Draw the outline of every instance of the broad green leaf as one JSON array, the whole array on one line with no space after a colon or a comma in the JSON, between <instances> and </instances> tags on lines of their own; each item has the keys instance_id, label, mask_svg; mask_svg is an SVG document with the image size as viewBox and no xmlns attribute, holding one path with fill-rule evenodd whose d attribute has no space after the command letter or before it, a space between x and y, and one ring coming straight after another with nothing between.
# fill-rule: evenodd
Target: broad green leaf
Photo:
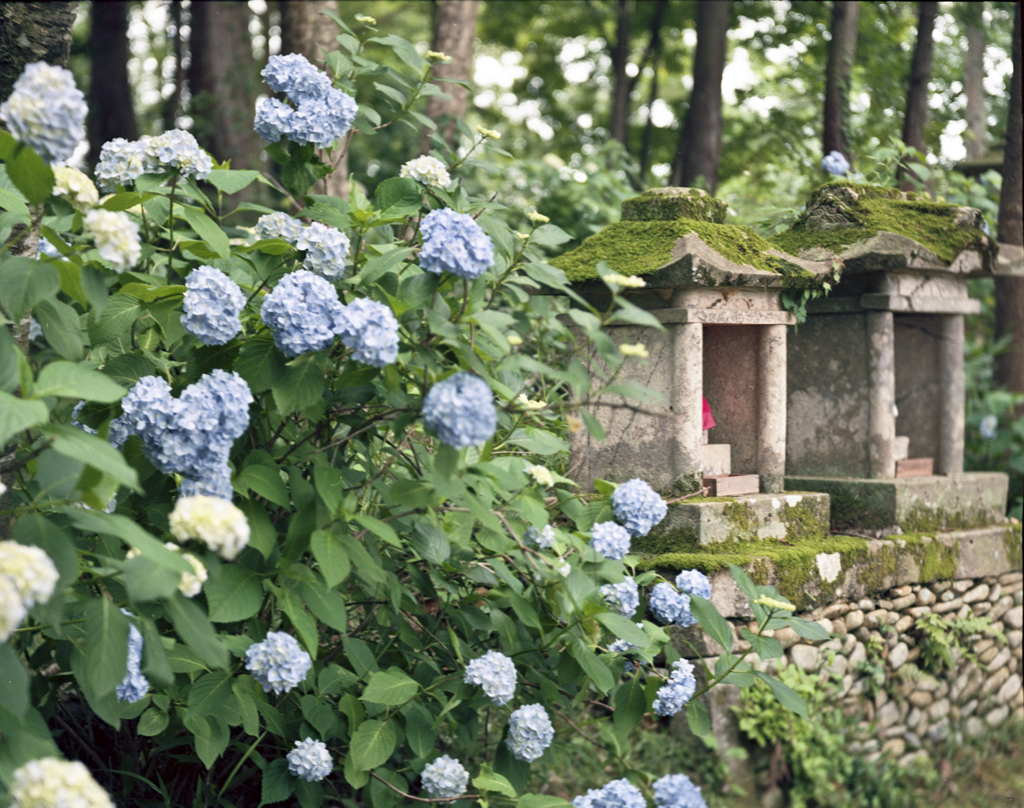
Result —
<instances>
[{"instance_id":1,"label":"broad green leaf","mask_svg":"<svg viewBox=\"0 0 1024 808\"><path fill-rule=\"evenodd\" d=\"M422 204L424 191L418 182L410 178L402 178L394 177L381 182L377 187L374 194L375 206L382 218L395 218L404 216L417 212Z\"/></svg>"},{"instance_id":2,"label":"broad green leaf","mask_svg":"<svg viewBox=\"0 0 1024 808\"><path fill-rule=\"evenodd\" d=\"M230 737L229 727L214 714L204 715L197 715L191 711L187 711L184 719L185 727L195 733L195 747L196 753L206 768L210 769L219 757L226 750Z\"/></svg>"},{"instance_id":3,"label":"broad green leaf","mask_svg":"<svg viewBox=\"0 0 1024 808\"><path fill-rule=\"evenodd\" d=\"M376 671L378 667L375 657L367 644L359 639L345 636L342 640L346 658L360 678L370 671Z\"/></svg>"},{"instance_id":4,"label":"broad green leaf","mask_svg":"<svg viewBox=\"0 0 1024 808\"><path fill-rule=\"evenodd\" d=\"M337 712L332 704L311 694L303 695L300 703L303 716L318 732L322 740L326 739L334 734L338 723Z\"/></svg>"},{"instance_id":5,"label":"broad green leaf","mask_svg":"<svg viewBox=\"0 0 1024 808\"><path fill-rule=\"evenodd\" d=\"M483 771L477 777L473 778L472 783L475 789L480 791L497 792L514 800L517 795L516 790L506 777L493 771Z\"/></svg>"},{"instance_id":6,"label":"broad green leaf","mask_svg":"<svg viewBox=\"0 0 1024 808\"><path fill-rule=\"evenodd\" d=\"M781 618L790 625L801 637L815 641L829 640L830 634L818 623L798 617L786 617Z\"/></svg>"},{"instance_id":7,"label":"broad green leaf","mask_svg":"<svg viewBox=\"0 0 1024 808\"><path fill-rule=\"evenodd\" d=\"M296 778L290 774L287 757L278 757L271 761L263 771L261 783L261 798L260 805L268 805L282 802L292 795Z\"/></svg>"},{"instance_id":8,"label":"broad green leaf","mask_svg":"<svg viewBox=\"0 0 1024 808\"><path fill-rule=\"evenodd\" d=\"M358 677L350 671L336 664L332 664L321 670L317 680L317 687L321 697L338 693L352 686L358 681Z\"/></svg>"},{"instance_id":9,"label":"broad green leaf","mask_svg":"<svg viewBox=\"0 0 1024 808\"><path fill-rule=\"evenodd\" d=\"M188 692L188 707L190 712L199 715L215 715L223 716L225 709L232 705L237 713L237 704L234 704L236 698L232 690L233 676L227 672L211 672L201 677L192 684Z\"/></svg>"},{"instance_id":10,"label":"broad green leaf","mask_svg":"<svg viewBox=\"0 0 1024 808\"><path fill-rule=\"evenodd\" d=\"M596 614L596 619L618 638L626 641L640 648L645 648L650 641L643 629L637 627L634 621L626 618L619 614L611 612L605 612Z\"/></svg>"},{"instance_id":11,"label":"broad green leaf","mask_svg":"<svg viewBox=\"0 0 1024 808\"><path fill-rule=\"evenodd\" d=\"M21 399L0 390L0 446L5 446L18 432L46 423L49 417L49 412L44 402Z\"/></svg>"},{"instance_id":12,"label":"broad green leaf","mask_svg":"<svg viewBox=\"0 0 1024 808\"><path fill-rule=\"evenodd\" d=\"M165 609L178 634L184 642L192 648L207 665L214 669L223 669L227 667L229 660L228 650L220 640L208 618L199 606L178 593L173 596L165 601Z\"/></svg>"},{"instance_id":13,"label":"broad green leaf","mask_svg":"<svg viewBox=\"0 0 1024 808\"><path fill-rule=\"evenodd\" d=\"M276 467L260 465L249 465L240 471L233 482L234 487L238 490L243 491L251 490L278 506L288 508L291 504L287 489Z\"/></svg>"},{"instance_id":14,"label":"broad green leaf","mask_svg":"<svg viewBox=\"0 0 1024 808\"><path fill-rule=\"evenodd\" d=\"M140 492L137 473L125 460L122 454L103 439L66 424L49 424L40 430L52 438L52 447L57 453L93 467L116 480L119 484Z\"/></svg>"},{"instance_id":15,"label":"broad green leaf","mask_svg":"<svg viewBox=\"0 0 1024 808\"><path fill-rule=\"evenodd\" d=\"M254 170L215 169L204 179L221 191L228 194L234 194L247 187L259 178L261 172Z\"/></svg>"},{"instance_id":16,"label":"broad green leaf","mask_svg":"<svg viewBox=\"0 0 1024 808\"><path fill-rule=\"evenodd\" d=\"M311 549L327 585L334 588L348 577L351 567L348 555L343 543L329 531L317 530L311 535Z\"/></svg>"},{"instance_id":17,"label":"broad green leaf","mask_svg":"<svg viewBox=\"0 0 1024 808\"><path fill-rule=\"evenodd\" d=\"M419 684L397 668L392 668L387 671L374 673L371 678L361 697L362 701L387 705L402 705L414 697L419 691Z\"/></svg>"},{"instance_id":18,"label":"broad green leaf","mask_svg":"<svg viewBox=\"0 0 1024 808\"><path fill-rule=\"evenodd\" d=\"M75 309L66 303L52 298L47 298L36 303L33 312L42 330L47 342L64 358L73 361L79 361L84 356L83 335L79 317Z\"/></svg>"},{"instance_id":19,"label":"broad green leaf","mask_svg":"<svg viewBox=\"0 0 1024 808\"><path fill-rule=\"evenodd\" d=\"M314 486L318 495L330 513L336 513L341 509L344 492L346 485L340 471L332 466L324 465L317 465L313 469Z\"/></svg>"},{"instance_id":20,"label":"broad green leaf","mask_svg":"<svg viewBox=\"0 0 1024 808\"><path fill-rule=\"evenodd\" d=\"M272 335L268 332L261 332L245 340L239 350L233 368L248 384L254 395L269 389L280 382L287 371L285 356L274 345Z\"/></svg>"},{"instance_id":21,"label":"broad green leaf","mask_svg":"<svg viewBox=\"0 0 1024 808\"><path fill-rule=\"evenodd\" d=\"M105 363L101 371L116 383L127 388L134 386L144 376L154 375L155 369L152 363L143 356L133 353L126 353L115 357Z\"/></svg>"},{"instance_id":22,"label":"broad green leaf","mask_svg":"<svg viewBox=\"0 0 1024 808\"><path fill-rule=\"evenodd\" d=\"M687 705L687 720L690 728L694 735L701 737L707 736L711 730L710 719L704 702L700 699L692 699Z\"/></svg>"},{"instance_id":23,"label":"broad green leaf","mask_svg":"<svg viewBox=\"0 0 1024 808\"><path fill-rule=\"evenodd\" d=\"M756 600L759 596L758 589L744 569L733 564L729 565L730 572L736 584L748 597L751 601Z\"/></svg>"},{"instance_id":24,"label":"broad green leaf","mask_svg":"<svg viewBox=\"0 0 1024 808\"><path fill-rule=\"evenodd\" d=\"M171 667L167 652L163 644L161 635L155 623L149 617L138 617L138 624L143 637L143 650L142 671L153 684L165 686L173 684L174 672Z\"/></svg>"},{"instance_id":25,"label":"broad green leaf","mask_svg":"<svg viewBox=\"0 0 1024 808\"><path fill-rule=\"evenodd\" d=\"M746 627L741 627L740 632L741 636L750 643L754 651L762 660L778 658L783 655L784 650L780 643L772 637L763 636L759 636L755 634Z\"/></svg>"},{"instance_id":26,"label":"broad green leaf","mask_svg":"<svg viewBox=\"0 0 1024 808\"><path fill-rule=\"evenodd\" d=\"M640 722L647 711L647 702L643 680L637 676L633 676L616 688L613 699L615 708L613 716L613 725L621 746L632 731Z\"/></svg>"},{"instance_id":27,"label":"broad green leaf","mask_svg":"<svg viewBox=\"0 0 1024 808\"><path fill-rule=\"evenodd\" d=\"M304 604L297 592L285 586L274 589L277 599L278 605L290 619L302 643L311 656L316 659L318 648L318 636L316 622L306 609Z\"/></svg>"},{"instance_id":28,"label":"broad green leaf","mask_svg":"<svg viewBox=\"0 0 1024 808\"><path fill-rule=\"evenodd\" d=\"M767 684L780 704L803 718L807 719L807 710L805 702L798 694L785 684L763 672L754 670L753 675Z\"/></svg>"},{"instance_id":29,"label":"broad green leaf","mask_svg":"<svg viewBox=\"0 0 1024 808\"><path fill-rule=\"evenodd\" d=\"M159 541L128 517L118 514L112 514L75 508L65 508L61 510L75 526L84 531L112 536L121 539L145 555L178 572L195 572L190 564L181 554L168 549Z\"/></svg>"},{"instance_id":30,"label":"broad green leaf","mask_svg":"<svg viewBox=\"0 0 1024 808\"><path fill-rule=\"evenodd\" d=\"M25 313L39 302L56 294L60 288L60 274L56 268L47 263L21 257L5 259L2 265L3 281L0 285L0 305L11 320L17 322Z\"/></svg>"},{"instance_id":31,"label":"broad green leaf","mask_svg":"<svg viewBox=\"0 0 1024 808\"><path fill-rule=\"evenodd\" d=\"M421 555L424 559L432 564L443 564L451 555L451 546L448 537L443 530L425 520L418 520L414 526L414 534L412 540L413 549Z\"/></svg>"},{"instance_id":32,"label":"broad green leaf","mask_svg":"<svg viewBox=\"0 0 1024 808\"><path fill-rule=\"evenodd\" d=\"M0 703L6 706L15 715L19 717L24 716L29 704L29 683L28 674L20 658L10 646L5 644L0 646Z\"/></svg>"},{"instance_id":33,"label":"broad green leaf","mask_svg":"<svg viewBox=\"0 0 1024 808\"><path fill-rule=\"evenodd\" d=\"M615 678L607 666L578 638L574 638L570 645L570 653L593 683L602 694L607 694L615 684Z\"/></svg>"},{"instance_id":34,"label":"broad green leaf","mask_svg":"<svg viewBox=\"0 0 1024 808\"><path fill-rule=\"evenodd\" d=\"M322 622L340 632L348 631L346 607L345 601L339 592L326 586L318 577L316 580L300 580L299 585L299 591L310 611Z\"/></svg>"},{"instance_id":35,"label":"broad green leaf","mask_svg":"<svg viewBox=\"0 0 1024 808\"><path fill-rule=\"evenodd\" d=\"M85 670L92 688L100 696L110 693L124 680L127 669L127 645L129 629L129 620L110 599L100 597L91 599L85 606L85 638L84 652L86 664Z\"/></svg>"},{"instance_id":36,"label":"broad green leaf","mask_svg":"<svg viewBox=\"0 0 1024 808\"><path fill-rule=\"evenodd\" d=\"M104 403L119 401L128 391L114 382L106 375L78 364L62 361L55 361L44 366L40 372L33 389L33 397L57 396L77 398Z\"/></svg>"},{"instance_id":37,"label":"broad green leaf","mask_svg":"<svg viewBox=\"0 0 1024 808\"><path fill-rule=\"evenodd\" d=\"M151 706L141 715L137 727L138 734L147 737L152 737L158 735L164 731L169 724L169 717L167 713L153 706Z\"/></svg>"},{"instance_id":38,"label":"broad green leaf","mask_svg":"<svg viewBox=\"0 0 1024 808\"><path fill-rule=\"evenodd\" d=\"M28 224L29 208L23 195L15 190L8 188L0 188L0 208L14 213L23 218L24 223Z\"/></svg>"},{"instance_id":39,"label":"broad green leaf","mask_svg":"<svg viewBox=\"0 0 1024 808\"><path fill-rule=\"evenodd\" d=\"M406 720L404 727L407 741L414 754L418 757L426 758L434 749L438 733L433 728L433 716L425 706L417 701L412 701L402 709L402 713Z\"/></svg>"},{"instance_id":40,"label":"broad green leaf","mask_svg":"<svg viewBox=\"0 0 1024 808\"><path fill-rule=\"evenodd\" d=\"M9 132L0 130L0 160L4 161L7 175L29 203L38 204L45 202L50 196L54 182L53 171L37 153L26 145L18 142Z\"/></svg>"},{"instance_id":41,"label":"broad green leaf","mask_svg":"<svg viewBox=\"0 0 1024 808\"><path fill-rule=\"evenodd\" d=\"M187 206L175 207L204 243L221 258L228 258L230 254L230 245L227 235L204 213L198 209Z\"/></svg>"},{"instance_id":42,"label":"broad green leaf","mask_svg":"<svg viewBox=\"0 0 1024 808\"><path fill-rule=\"evenodd\" d=\"M403 546L396 532L386 523L378 519L367 514L356 514L351 518L356 522L387 543L400 548Z\"/></svg>"},{"instance_id":43,"label":"broad green leaf","mask_svg":"<svg viewBox=\"0 0 1024 808\"><path fill-rule=\"evenodd\" d=\"M396 746L396 737L391 729L383 722L376 720L363 721L352 737L349 747L349 755L353 760L354 766L361 771L368 771L384 764L390 757Z\"/></svg>"},{"instance_id":44,"label":"broad green leaf","mask_svg":"<svg viewBox=\"0 0 1024 808\"><path fill-rule=\"evenodd\" d=\"M229 623L248 619L257 613L263 601L263 590L256 573L236 564L223 564L211 571L210 578L204 587L211 621L217 623Z\"/></svg>"},{"instance_id":45,"label":"broad green leaf","mask_svg":"<svg viewBox=\"0 0 1024 808\"><path fill-rule=\"evenodd\" d=\"M135 603L159 600L169 597L177 590L181 573L163 566L147 556L141 554L125 562L125 585L129 600Z\"/></svg>"},{"instance_id":46,"label":"broad green leaf","mask_svg":"<svg viewBox=\"0 0 1024 808\"><path fill-rule=\"evenodd\" d=\"M322 398L325 380L326 359L317 352L312 352L300 356L288 362L286 371L282 379L271 387L279 415L285 416L319 402Z\"/></svg>"},{"instance_id":47,"label":"broad green leaf","mask_svg":"<svg viewBox=\"0 0 1024 808\"><path fill-rule=\"evenodd\" d=\"M104 310L98 321L92 321L89 326L89 333L92 343L97 346L116 341L121 336L129 333L136 322L145 317L146 313L145 307L139 299L131 295L118 294L111 297L107 306Z\"/></svg>"},{"instance_id":48,"label":"broad green leaf","mask_svg":"<svg viewBox=\"0 0 1024 808\"><path fill-rule=\"evenodd\" d=\"M517 804L518 808L567 808L572 804L561 798L553 795L533 794L525 794L520 797Z\"/></svg>"},{"instance_id":49,"label":"broad green leaf","mask_svg":"<svg viewBox=\"0 0 1024 808\"><path fill-rule=\"evenodd\" d=\"M731 652L733 645L733 636L731 626L709 601L697 595L690 595L690 609L702 626L714 640L720 644L727 652Z\"/></svg>"}]
</instances>

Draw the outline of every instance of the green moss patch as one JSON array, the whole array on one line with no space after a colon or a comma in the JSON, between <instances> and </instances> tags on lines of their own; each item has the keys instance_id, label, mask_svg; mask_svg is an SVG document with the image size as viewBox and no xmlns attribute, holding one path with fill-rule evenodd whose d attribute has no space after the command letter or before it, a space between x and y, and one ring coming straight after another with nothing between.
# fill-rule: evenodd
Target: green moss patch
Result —
<instances>
[{"instance_id":1,"label":"green moss patch","mask_svg":"<svg viewBox=\"0 0 1024 808\"><path fill-rule=\"evenodd\" d=\"M640 196L625 200L621 204L622 220L644 221L665 220L669 221L683 218L720 224L724 222L728 206L725 202L710 196L698 189L654 189L646 191Z\"/></svg>"}]
</instances>

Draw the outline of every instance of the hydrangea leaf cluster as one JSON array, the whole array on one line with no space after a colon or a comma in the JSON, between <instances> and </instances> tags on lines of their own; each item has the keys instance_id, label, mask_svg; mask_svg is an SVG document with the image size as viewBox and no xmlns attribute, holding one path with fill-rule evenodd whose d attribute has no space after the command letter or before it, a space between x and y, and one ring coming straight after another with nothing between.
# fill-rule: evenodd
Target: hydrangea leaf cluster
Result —
<instances>
[{"instance_id":1,"label":"hydrangea leaf cluster","mask_svg":"<svg viewBox=\"0 0 1024 808\"><path fill-rule=\"evenodd\" d=\"M631 539L627 530L614 522L605 522L594 525L591 530L591 539L590 544L600 555L613 560L622 560L630 551Z\"/></svg>"},{"instance_id":2,"label":"hydrangea leaf cluster","mask_svg":"<svg viewBox=\"0 0 1024 808\"><path fill-rule=\"evenodd\" d=\"M445 754L439 757L426 766L421 774L423 789L433 799L449 799L457 797L465 793L469 779L469 774L460 761Z\"/></svg>"},{"instance_id":3,"label":"hydrangea leaf cluster","mask_svg":"<svg viewBox=\"0 0 1024 808\"><path fill-rule=\"evenodd\" d=\"M240 314L245 304L245 298L239 286L220 270L204 265L190 272L185 281L186 290L183 303L185 313L181 318L182 326L205 345L223 345L235 337L241 330Z\"/></svg>"},{"instance_id":4,"label":"hydrangea leaf cluster","mask_svg":"<svg viewBox=\"0 0 1024 808\"><path fill-rule=\"evenodd\" d=\"M434 385L424 398L422 413L424 424L427 428L435 432L442 443L458 449L481 444L492 437L497 427L497 412L493 403L493 395L489 386L483 379L467 372L460 372Z\"/></svg>"},{"instance_id":5,"label":"hydrangea leaf cluster","mask_svg":"<svg viewBox=\"0 0 1024 808\"><path fill-rule=\"evenodd\" d=\"M693 625L697 622L690 611L690 599L688 594L684 592L678 592L671 584L663 582L655 585L648 600L648 604L652 613L659 622L666 624L674 624L683 628Z\"/></svg>"},{"instance_id":6,"label":"hydrangea leaf cluster","mask_svg":"<svg viewBox=\"0 0 1024 808\"><path fill-rule=\"evenodd\" d=\"M505 705L513 696L516 688L517 672L513 661L506 655L493 650L480 657L471 661L466 668L463 681L469 684L479 685L496 706Z\"/></svg>"},{"instance_id":7,"label":"hydrangea leaf cluster","mask_svg":"<svg viewBox=\"0 0 1024 808\"><path fill-rule=\"evenodd\" d=\"M423 247L419 256L420 266L426 271L436 274L448 272L458 277L471 280L480 277L494 262L493 246L489 238L471 216L446 209L440 209L430 212L422 221Z\"/></svg>"},{"instance_id":8,"label":"hydrangea leaf cluster","mask_svg":"<svg viewBox=\"0 0 1024 808\"><path fill-rule=\"evenodd\" d=\"M344 278L346 274L345 262L350 248L350 242L346 235L337 229L318 222L313 222L301 231L295 241L296 248L306 253L303 265L305 269L329 280L334 281Z\"/></svg>"},{"instance_id":9,"label":"hydrangea leaf cluster","mask_svg":"<svg viewBox=\"0 0 1024 808\"><path fill-rule=\"evenodd\" d=\"M612 507L616 518L629 532L633 538L644 536L667 515L667 506L662 498L643 480L636 478L618 486L612 496Z\"/></svg>"},{"instance_id":10,"label":"hydrangea leaf cluster","mask_svg":"<svg viewBox=\"0 0 1024 808\"><path fill-rule=\"evenodd\" d=\"M250 536L250 528L244 513L229 500L218 497L198 495L180 497L169 517L169 523L172 534L181 541L196 539L203 541L208 548L227 560L232 560L247 546Z\"/></svg>"},{"instance_id":11,"label":"hydrangea leaf cluster","mask_svg":"<svg viewBox=\"0 0 1024 808\"><path fill-rule=\"evenodd\" d=\"M288 692L304 681L313 661L310 656L291 635L283 632L270 632L264 641L251 645L245 655L247 669L267 693L272 690L276 694Z\"/></svg>"},{"instance_id":12,"label":"hydrangea leaf cluster","mask_svg":"<svg viewBox=\"0 0 1024 808\"><path fill-rule=\"evenodd\" d=\"M84 764L79 761L67 761L52 757L33 759L14 771L10 795L12 808L114 808L114 804L107 793L94 779Z\"/></svg>"},{"instance_id":13,"label":"hydrangea leaf cluster","mask_svg":"<svg viewBox=\"0 0 1024 808\"><path fill-rule=\"evenodd\" d=\"M6 642L35 605L48 602L53 593L59 577L57 569L48 555L39 547L21 544L11 540L0 541L0 642Z\"/></svg>"},{"instance_id":14,"label":"hydrangea leaf cluster","mask_svg":"<svg viewBox=\"0 0 1024 808\"><path fill-rule=\"evenodd\" d=\"M28 64L13 85L11 93L0 106L0 117L5 121L7 128L18 141L30 147L46 162L52 164L68 160L86 135L84 124L88 111L83 93L76 87L72 73L67 69L40 61Z\"/></svg>"},{"instance_id":15,"label":"hydrangea leaf cluster","mask_svg":"<svg viewBox=\"0 0 1024 808\"><path fill-rule=\"evenodd\" d=\"M635 580L628 575L622 583L606 584L600 587L600 593L609 609L627 618L632 617L639 606L639 590Z\"/></svg>"},{"instance_id":16,"label":"hydrangea leaf cluster","mask_svg":"<svg viewBox=\"0 0 1024 808\"><path fill-rule=\"evenodd\" d=\"M123 682L116 687L116 693L118 700L123 702L134 703L144 698L148 691L150 686L148 679L141 671L141 666L143 647L143 639L141 633L134 624L129 624L127 669Z\"/></svg>"},{"instance_id":17,"label":"hydrangea leaf cluster","mask_svg":"<svg viewBox=\"0 0 1024 808\"><path fill-rule=\"evenodd\" d=\"M656 698L652 706L654 712L663 717L673 716L677 714L693 695L696 689L696 683L693 666L687 659L682 659L673 663L674 670L669 677L668 681L658 690Z\"/></svg>"},{"instance_id":18,"label":"hydrangea leaf cluster","mask_svg":"<svg viewBox=\"0 0 1024 808\"><path fill-rule=\"evenodd\" d=\"M304 269L286 275L264 299L261 309L261 318L271 331L276 345L286 356L291 357L328 347L344 324L342 305L334 288L327 280Z\"/></svg>"},{"instance_id":19,"label":"hydrangea leaf cluster","mask_svg":"<svg viewBox=\"0 0 1024 808\"><path fill-rule=\"evenodd\" d=\"M609 652L627 655L631 654L631 652L640 650L639 647L622 639L618 639L611 643L608 648ZM623 674L627 675L638 669L639 665L636 661L627 658L624 662ZM638 623L638 628L642 628L644 624Z\"/></svg>"},{"instance_id":20,"label":"hydrangea leaf cluster","mask_svg":"<svg viewBox=\"0 0 1024 808\"><path fill-rule=\"evenodd\" d=\"M333 768L333 761L326 745L321 741L308 737L301 741L296 741L295 747L286 757L290 773L308 782L316 782L322 780L330 774Z\"/></svg>"},{"instance_id":21,"label":"hydrangea leaf cluster","mask_svg":"<svg viewBox=\"0 0 1024 808\"><path fill-rule=\"evenodd\" d=\"M546 710L540 704L530 704L515 710L510 717L506 743L513 756L522 761L531 762L539 758L552 742L554 735L554 729Z\"/></svg>"}]
</instances>

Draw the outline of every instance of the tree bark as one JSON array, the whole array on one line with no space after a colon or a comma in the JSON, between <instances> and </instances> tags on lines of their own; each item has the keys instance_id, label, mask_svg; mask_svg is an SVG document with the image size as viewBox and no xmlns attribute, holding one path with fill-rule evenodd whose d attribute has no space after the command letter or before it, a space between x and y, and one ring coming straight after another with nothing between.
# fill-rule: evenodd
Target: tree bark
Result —
<instances>
[{"instance_id":1,"label":"tree bark","mask_svg":"<svg viewBox=\"0 0 1024 808\"><path fill-rule=\"evenodd\" d=\"M66 67L69 59L72 28L79 3L71 2L0 3L0 102L6 100L11 93L14 83L21 74L26 64L39 61Z\"/></svg>"},{"instance_id":2,"label":"tree bark","mask_svg":"<svg viewBox=\"0 0 1024 808\"><path fill-rule=\"evenodd\" d=\"M282 54L301 53L312 63L321 68L325 68L325 54L337 48L336 38L338 31L336 24L320 12L327 11L338 12L337 0L281 0ZM320 158L334 166L334 171L314 186L313 191L347 200L349 195L348 145L351 133L342 139L330 158L324 150L319 150Z\"/></svg>"},{"instance_id":3,"label":"tree bark","mask_svg":"<svg viewBox=\"0 0 1024 808\"><path fill-rule=\"evenodd\" d=\"M130 55L128 40L128 14L131 2L116 2L93 2L91 6L91 28L89 45L92 77L98 77L90 85L87 127L90 147L88 159L91 165L99 161L101 146L115 137L138 140L139 132L134 112L127 65Z\"/></svg>"},{"instance_id":4,"label":"tree bark","mask_svg":"<svg viewBox=\"0 0 1024 808\"><path fill-rule=\"evenodd\" d=\"M610 49L613 77L613 95L610 113L609 130L610 136L628 148L627 135L631 83L626 71L630 54L629 36L630 32L630 11L629 0L619 0L615 42Z\"/></svg>"},{"instance_id":5,"label":"tree bark","mask_svg":"<svg viewBox=\"0 0 1024 808\"><path fill-rule=\"evenodd\" d=\"M432 50L448 55L451 60L434 65L433 76L438 78L468 81L472 72L473 46L480 0L443 0L437 7ZM439 132L449 146L454 149L457 142L457 120L465 117L469 93L467 89L456 84L442 83L439 88L451 97L447 100L432 95L428 100L425 115L439 124ZM420 150L423 155L430 152L430 132L424 132L421 138Z\"/></svg>"},{"instance_id":6,"label":"tree bark","mask_svg":"<svg viewBox=\"0 0 1024 808\"><path fill-rule=\"evenodd\" d=\"M905 144L922 153L926 151L926 129L930 118L928 84L931 76L933 45L933 32L938 2L920 2L916 44L912 64L904 123L903 140ZM901 166L899 173L901 190L906 191L916 190L915 184L908 178L906 166Z\"/></svg>"},{"instance_id":7,"label":"tree bark","mask_svg":"<svg viewBox=\"0 0 1024 808\"><path fill-rule=\"evenodd\" d=\"M697 40L691 98L677 154L673 163L670 184L676 186L695 186L700 179L713 195L717 184L723 126L722 117L722 77L725 65L726 37L730 21L731 3L726 0L707 0L697 4Z\"/></svg>"},{"instance_id":8,"label":"tree bark","mask_svg":"<svg viewBox=\"0 0 1024 808\"><path fill-rule=\"evenodd\" d=\"M965 118L967 126L964 136L964 143L968 159L976 159L984 156L987 146L987 125L985 111L985 93L983 85L986 39L982 15L984 2L965 4L964 11L967 21L966 35L967 45L964 64L964 91L966 98Z\"/></svg>"},{"instance_id":9,"label":"tree bark","mask_svg":"<svg viewBox=\"0 0 1024 808\"><path fill-rule=\"evenodd\" d=\"M1015 10L1012 44L1013 73L1011 83L1002 184L999 209L998 240L1007 244L1024 245L1024 180L1022 176L1022 152L1024 148L1022 101L1021 8L1018 3ZM1024 393L1024 277L996 277L996 339L1012 333L1013 337L1010 350L996 357L995 382L1011 391ZM1017 415L1024 415L1024 406L1017 408Z\"/></svg>"},{"instance_id":10,"label":"tree bark","mask_svg":"<svg viewBox=\"0 0 1024 808\"><path fill-rule=\"evenodd\" d=\"M847 116L851 76L855 59L858 31L859 3L848 0L834 0L826 77L823 136L823 154L827 155L834 151L841 152L852 167L854 162L854 157L849 147L847 135Z\"/></svg>"}]
</instances>

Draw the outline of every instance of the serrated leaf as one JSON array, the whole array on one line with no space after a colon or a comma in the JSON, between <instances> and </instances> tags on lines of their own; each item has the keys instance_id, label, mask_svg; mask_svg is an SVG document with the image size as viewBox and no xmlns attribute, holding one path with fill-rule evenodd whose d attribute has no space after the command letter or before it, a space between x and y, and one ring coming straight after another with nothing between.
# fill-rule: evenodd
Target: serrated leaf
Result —
<instances>
[{"instance_id":1,"label":"serrated leaf","mask_svg":"<svg viewBox=\"0 0 1024 808\"><path fill-rule=\"evenodd\" d=\"M692 699L687 705L687 722L692 732L699 737L703 737L709 734L711 730L710 719L704 702L700 699Z\"/></svg>"},{"instance_id":2,"label":"serrated leaf","mask_svg":"<svg viewBox=\"0 0 1024 808\"><path fill-rule=\"evenodd\" d=\"M108 376L78 364L64 361L56 361L48 364L42 368L33 388L33 397L38 398L49 396L71 397L104 403L119 401L128 391L111 380Z\"/></svg>"},{"instance_id":3,"label":"serrated leaf","mask_svg":"<svg viewBox=\"0 0 1024 808\"><path fill-rule=\"evenodd\" d=\"M0 446L5 446L18 432L46 423L49 417L49 412L45 404L39 401L24 400L4 392L0 391Z\"/></svg>"},{"instance_id":4,"label":"serrated leaf","mask_svg":"<svg viewBox=\"0 0 1024 808\"><path fill-rule=\"evenodd\" d=\"M267 765L262 774L261 787L261 800L260 805L274 804L283 801L292 795L295 778L289 773L287 757L277 757Z\"/></svg>"},{"instance_id":5,"label":"serrated leaf","mask_svg":"<svg viewBox=\"0 0 1024 808\"><path fill-rule=\"evenodd\" d=\"M224 564L212 572L209 581L203 586L208 605L210 620L216 623L230 623L248 619L257 613L263 601L263 590L256 573L241 566Z\"/></svg>"},{"instance_id":6,"label":"serrated leaf","mask_svg":"<svg viewBox=\"0 0 1024 808\"><path fill-rule=\"evenodd\" d=\"M733 645L733 636L731 626L709 601L697 595L690 595L690 609L707 633L728 652L731 652Z\"/></svg>"},{"instance_id":7,"label":"serrated leaf","mask_svg":"<svg viewBox=\"0 0 1024 808\"><path fill-rule=\"evenodd\" d=\"M151 705L140 717L137 729L138 734L147 737L152 737L158 735L166 729L169 724L169 717L167 713Z\"/></svg>"},{"instance_id":8,"label":"serrated leaf","mask_svg":"<svg viewBox=\"0 0 1024 808\"><path fill-rule=\"evenodd\" d=\"M805 702L795 691L780 681L761 671L752 671L753 675L767 684L780 704L803 718L807 719L807 710Z\"/></svg>"},{"instance_id":9,"label":"serrated leaf","mask_svg":"<svg viewBox=\"0 0 1024 808\"><path fill-rule=\"evenodd\" d=\"M22 257L3 260L3 283L0 283L0 304L7 315L12 321L18 322L26 311L30 309L40 301L51 297L57 293L60 288L60 275L57 269L50 264Z\"/></svg>"},{"instance_id":10,"label":"serrated leaf","mask_svg":"<svg viewBox=\"0 0 1024 808\"><path fill-rule=\"evenodd\" d=\"M395 667L387 671L374 673L371 677L368 684L361 697L363 701L372 703L396 706L404 704L415 696L419 690L419 684Z\"/></svg>"},{"instance_id":11,"label":"serrated leaf","mask_svg":"<svg viewBox=\"0 0 1024 808\"><path fill-rule=\"evenodd\" d=\"M311 549L327 585L331 587L337 586L348 577L351 567L348 554L343 543L329 531L317 530L311 535Z\"/></svg>"},{"instance_id":12,"label":"serrated leaf","mask_svg":"<svg viewBox=\"0 0 1024 808\"><path fill-rule=\"evenodd\" d=\"M352 737L349 748L349 754L355 767L360 771L368 771L384 764L390 757L396 746L396 736L386 723L376 720L368 720L361 724Z\"/></svg>"},{"instance_id":13,"label":"serrated leaf","mask_svg":"<svg viewBox=\"0 0 1024 808\"><path fill-rule=\"evenodd\" d=\"M221 258L228 258L230 254L230 245L227 235L204 213L198 209L187 206L181 206L175 209L180 212L182 216L205 244Z\"/></svg>"}]
</instances>

